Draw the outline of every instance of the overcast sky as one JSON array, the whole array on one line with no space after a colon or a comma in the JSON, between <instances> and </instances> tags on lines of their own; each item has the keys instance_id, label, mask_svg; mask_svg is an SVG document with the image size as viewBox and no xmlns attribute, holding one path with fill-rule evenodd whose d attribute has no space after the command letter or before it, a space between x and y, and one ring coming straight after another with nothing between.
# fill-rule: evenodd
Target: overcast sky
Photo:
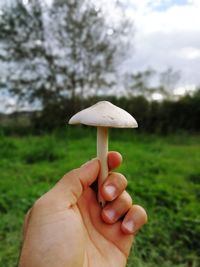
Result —
<instances>
[{"instance_id":1,"label":"overcast sky","mask_svg":"<svg viewBox=\"0 0 200 267\"><path fill-rule=\"evenodd\" d=\"M125 62L128 69L133 69L133 72L139 70L144 70L149 67L151 67L159 71L165 70L170 67L181 72L181 76L180 85L186 86L191 85L200 85L200 4L200 0L119 0L122 2L128 16L134 22L135 28L135 36L133 36L133 50L129 58L128 62ZM113 8L112 11L113 3L118 0L93 0L98 5L105 6L109 16L117 17L118 15ZM16 0L0 0L0 4L7 2ZM50 4L53 0L44 0ZM24 0L25 4L28 0Z\"/></svg>"},{"instance_id":2,"label":"overcast sky","mask_svg":"<svg viewBox=\"0 0 200 267\"><path fill-rule=\"evenodd\" d=\"M171 67L175 70L181 70L181 76L180 85L186 86L189 85L200 85L200 0L124 0L126 8L127 15L134 21L136 30L135 35L133 40L134 48L133 56L130 57L128 64L135 70L141 70L145 69L149 66L159 71L166 69L167 67Z\"/></svg>"},{"instance_id":3,"label":"overcast sky","mask_svg":"<svg viewBox=\"0 0 200 267\"><path fill-rule=\"evenodd\" d=\"M135 72L139 70L144 70L150 67L160 72L170 67L181 72L181 78L178 85L181 94L183 88L200 85L200 0L121 0L124 6L126 13L134 23L135 27L135 34L133 37L133 48L129 56L129 60L125 62L126 68ZM99 5L106 7L109 16L117 17L118 15L113 7L113 0L93 0ZM3 107L2 104L6 100L1 96L0 111ZM4 0L0 0L0 4L3 4ZM47 2L51 2L53 0L46 0ZM26 2L29 0L23 0Z\"/></svg>"}]
</instances>

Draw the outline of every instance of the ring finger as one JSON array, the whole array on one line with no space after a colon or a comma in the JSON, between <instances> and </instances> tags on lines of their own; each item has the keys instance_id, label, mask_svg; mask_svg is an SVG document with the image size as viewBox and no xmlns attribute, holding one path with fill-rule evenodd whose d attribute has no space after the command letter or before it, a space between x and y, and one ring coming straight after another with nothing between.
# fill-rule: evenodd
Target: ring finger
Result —
<instances>
[{"instance_id":1,"label":"ring finger","mask_svg":"<svg viewBox=\"0 0 200 267\"><path fill-rule=\"evenodd\" d=\"M119 220L123 215L127 213L127 211L131 208L132 204L132 199L129 194L128 194L125 190L118 198L113 201L108 203L103 209L101 214L104 221L105 222L109 224L112 224Z\"/></svg>"}]
</instances>

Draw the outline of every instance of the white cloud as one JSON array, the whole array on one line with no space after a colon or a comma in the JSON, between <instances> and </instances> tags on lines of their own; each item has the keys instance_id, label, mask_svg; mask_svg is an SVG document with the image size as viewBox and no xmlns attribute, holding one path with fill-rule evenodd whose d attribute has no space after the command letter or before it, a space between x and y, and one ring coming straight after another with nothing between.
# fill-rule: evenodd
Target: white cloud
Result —
<instances>
[{"instance_id":1,"label":"white cloud","mask_svg":"<svg viewBox=\"0 0 200 267\"><path fill-rule=\"evenodd\" d=\"M157 32L161 32L188 31L192 31L199 30L200 20L199 12L200 14L200 1L190 1L188 0L187 4L181 5L177 5L175 0L171 6L161 11L156 9L156 6L161 3L161 1L155 0L157 1L139 0L141 1L133 0L129 0L127 7L126 13L135 23L139 33L141 34L148 33ZM162 1L163 2L167 1Z\"/></svg>"},{"instance_id":2,"label":"white cloud","mask_svg":"<svg viewBox=\"0 0 200 267\"><path fill-rule=\"evenodd\" d=\"M200 57L200 49L192 47L185 47L183 48L179 51L178 56L184 59L192 60L196 59L199 59Z\"/></svg>"},{"instance_id":3,"label":"white cloud","mask_svg":"<svg viewBox=\"0 0 200 267\"><path fill-rule=\"evenodd\" d=\"M167 68L170 66L176 70L180 70L182 74L182 78L180 81L182 85L191 84L200 84L200 74L199 76L200 63L200 1L198 0L173 1L169 0L139 0L124 0L127 6L126 12L129 17L134 21L136 30L135 37L133 40L134 52L133 56L128 62L128 68L132 67L133 71L146 69L149 65L159 71Z\"/></svg>"},{"instance_id":4,"label":"white cloud","mask_svg":"<svg viewBox=\"0 0 200 267\"><path fill-rule=\"evenodd\" d=\"M140 1L134 0L129 0L128 8L127 9L127 13L135 22L138 29L141 33L162 32L171 32L178 31L199 30L200 20L199 11L200 13L200 1L188 1L188 3L184 5L177 5L175 0L171 6L164 10L160 11L156 9L158 2L161 6L161 1L156 0L157 1L141 0ZM167 1L162 1L163 3Z\"/></svg>"}]
</instances>

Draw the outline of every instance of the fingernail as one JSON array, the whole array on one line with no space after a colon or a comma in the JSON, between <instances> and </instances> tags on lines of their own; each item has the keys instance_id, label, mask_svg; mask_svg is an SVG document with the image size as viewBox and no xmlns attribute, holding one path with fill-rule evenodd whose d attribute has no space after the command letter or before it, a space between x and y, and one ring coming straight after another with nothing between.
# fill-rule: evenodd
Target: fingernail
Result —
<instances>
[{"instance_id":1,"label":"fingernail","mask_svg":"<svg viewBox=\"0 0 200 267\"><path fill-rule=\"evenodd\" d=\"M97 159L95 158L87 162L80 166L82 167L80 168L85 167L86 167L92 164L93 164L93 162Z\"/></svg>"},{"instance_id":2,"label":"fingernail","mask_svg":"<svg viewBox=\"0 0 200 267\"><path fill-rule=\"evenodd\" d=\"M104 211L103 211L105 216L111 221L114 221L115 219L116 214L114 210L110 209L104 209Z\"/></svg>"},{"instance_id":3,"label":"fingernail","mask_svg":"<svg viewBox=\"0 0 200 267\"><path fill-rule=\"evenodd\" d=\"M128 232L133 233L137 230L135 224L132 220L130 220L125 222L124 221L123 226Z\"/></svg>"},{"instance_id":4,"label":"fingernail","mask_svg":"<svg viewBox=\"0 0 200 267\"><path fill-rule=\"evenodd\" d=\"M117 190L115 186L110 184L111 185L106 185L104 189L107 194L113 198L116 196L117 192Z\"/></svg>"}]
</instances>

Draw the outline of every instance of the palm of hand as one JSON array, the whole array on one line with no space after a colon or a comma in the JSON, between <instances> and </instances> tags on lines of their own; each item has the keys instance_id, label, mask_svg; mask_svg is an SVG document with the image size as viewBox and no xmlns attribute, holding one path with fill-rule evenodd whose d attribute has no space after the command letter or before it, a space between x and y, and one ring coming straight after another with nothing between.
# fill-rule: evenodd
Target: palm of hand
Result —
<instances>
[{"instance_id":1,"label":"palm of hand","mask_svg":"<svg viewBox=\"0 0 200 267\"><path fill-rule=\"evenodd\" d=\"M129 252L132 242L132 236L123 234L120 228L121 222L118 222L113 225L109 225L104 222L101 218L101 209L96 200L95 193L89 188L83 195L79 201L77 206L74 211L79 218L81 223L82 232L84 235L82 246L83 251L84 255L84 263L79 266L90 267L116 267L120 267L125 266ZM73 233L76 235L78 233Z\"/></svg>"},{"instance_id":2,"label":"palm of hand","mask_svg":"<svg viewBox=\"0 0 200 267\"><path fill-rule=\"evenodd\" d=\"M71 206L70 208L66 209L66 203L59 202L59 206L54 203L50 212L47 212L45 201L42 200L43 203L31 211L34 215L28 226L28 232L26 232L26 244L28 249L30 247L29 242L31 242L31 250L38 254L33 257L34 261L30 262L30 267L36 266L49 267L69 267L73 266L80 267L121 267L126 265L126 262L132 241L132 235L123 235L120 228L121 223L118 222L113 225L109 225L103 222L100 216L101 209L97 203L95 194L90 187L88 188L81 197L76 205ZM36 261L41 262L41 256L43 264L38 265ZM31 240L28 239L30 235Z\"/></svg>"}]
</instances>

